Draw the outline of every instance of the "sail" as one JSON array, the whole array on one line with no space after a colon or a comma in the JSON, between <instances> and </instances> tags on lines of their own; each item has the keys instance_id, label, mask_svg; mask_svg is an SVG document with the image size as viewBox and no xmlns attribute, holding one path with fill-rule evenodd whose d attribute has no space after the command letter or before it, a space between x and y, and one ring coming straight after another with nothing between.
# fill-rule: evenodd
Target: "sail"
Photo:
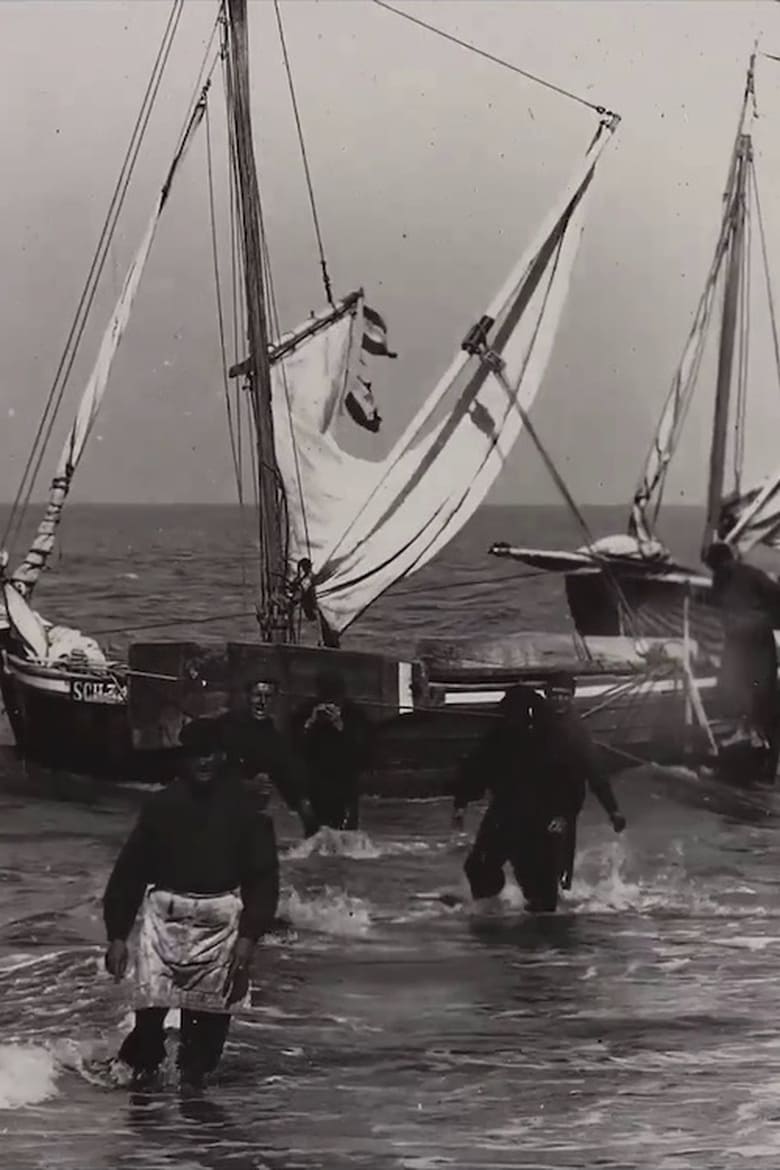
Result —
<instances>
[{"instance_id":1,"label":"sail","mask_svg":"<svg viewBox=\"0 0 780 1170\"><path fill-rule=\"evenodd\" d=\"M81 398L75 419L66 439L51 483L47 505L33 542L24 560L12 575L12 582L25 597L30 595L52 551L64 504L75 472L93 428L105 395L115 356L129 320L134 300L139 287L161 215L168 199L174 177L205 112L205 93L197 104L157 200L141 243L126 275L123 286L101 343L95 364Z\"/></svg>"},{"instance_id":2,"label":"sail","mask_svg":"<svg viewBox=\"0 0 780 1170\"><path fill-rule=\"evenodd\" d=\"M780 469L776 469L761 485L742 493L736 493L723 502L721 517L721 533L724 539L744 555L758 544L780 551Z\"/></svg>"},{"instance_id":3,"label":"sail","mask_svg":"<svg viewBox=\"0 0 780 1170\"><path fill-rule=\"evenodd\" d=\"M489 355L461 351L386 459L379 464L340 455L340 475L332 480L329 515L317 542L318 557L313 557L320 609L333 629L344 630L373 600L396 581L422 567L455 536L484 499L513 448L541 383L566 298L584 223L585 209L597 162L615 125L606 122L536 239L486 311L493 335ZM330 527L330 545L324 533Z\"/></svg>"},{"instance_id":4,"label":"sail","mask_svg":"<svg viewBox=\"0 0 780 1170\"><path fill-rule=\"evenodd\" d=\"M660 499L670 462L677 447L702 359L715 302L726 237L722 231L718 246L715 263L709 275L680 363L673 380L632 505L628 530L643 545L653 543L653 524L647 515L651 507L656 507Z\"/></svg>"},{"instance_id":5,"label":"sail","mask_svg":"<svg viewBox=\"0 0 780 1170\"><path fill-rule=\"evenodd\" d=\"M300 559L307 556L317 572L324 563L334 532L343 532L355 511L354 490L360 491L371 477L381 475L382 465L356 457L341 448L335 433L345 408L361 346L362 294L353 294L328 314L295 330L287 341L283 337L272 353L272 403L276 457L284 485L288 519L288 566L292 573Z\"/></svg>"}]
</instances>

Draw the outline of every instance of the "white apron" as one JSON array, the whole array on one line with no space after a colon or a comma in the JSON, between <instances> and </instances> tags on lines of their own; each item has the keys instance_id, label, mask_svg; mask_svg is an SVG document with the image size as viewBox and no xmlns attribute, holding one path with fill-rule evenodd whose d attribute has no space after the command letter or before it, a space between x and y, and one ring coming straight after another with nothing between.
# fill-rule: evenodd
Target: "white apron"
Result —
<instances>
[{"instance_id":1,"label":"white apron","mask_svg":"<svg viewBox=\"0 0 780 1170\"><path fill-rule=\"evenodd\" d=\"M242 907L241 899L236 892L213 895L183 894L152 888L147 891L142 908L135 963L135 1009L161 1008L224 1013L231 1013L249 1004L249 991L242 1001L228 1005L224 988L234 947L238 938L238 925Z\"/></svg>"}]
</instances>

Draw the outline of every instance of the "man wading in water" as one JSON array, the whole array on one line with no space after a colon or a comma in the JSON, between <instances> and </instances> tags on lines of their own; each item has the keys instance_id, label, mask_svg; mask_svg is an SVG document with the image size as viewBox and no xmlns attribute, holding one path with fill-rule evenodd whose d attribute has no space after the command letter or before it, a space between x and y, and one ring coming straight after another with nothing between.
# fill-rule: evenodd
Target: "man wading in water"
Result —
<instances>
[{"instance_id":1,"label":"man wading in water","mask_svg":"<svg viewBox=\"0 0 780 1170\"><path fill-rule=\"evenodd\" d=\"M222 721L203 718L187 724L181 732L182 758L180 777L148 801L114 865L103 899L104 920L109 943L105 959L106 968L117 982L125 975L128 962L128 937L141 910L135 961L135 1027L123 1042L117 1058L131 1068L135 1088L152 1083L165 1056L164 1023L168 1009L181 1008L182 1016L178 1063L183 1086L197 1086L218 1066L232 1014L248 995L251 961L258 938L272 926L278 902L279 868L273 823L257 809L243 786L227 773Z\"/></svg>"},{"instance_id":2,"label":"man wading in water","mask_svg":"<svg viewBox=\"0 0 780 1170\"><path fill-rule=\"evenodd\" d=\"M219 717L223 725L229 770L237 777L254 788L261 804L267 803L271 783L275 786L288 808L298 814L306 837L315 834L320 824L306 792L306 782L302 767L274 722L273 711L278 689L274 683L265 681L253 681L245 687L245 708L240 711L227 713Z\"/></svg>"},{"instance_id":3,"label":"man wading in water","mask_svg":"<svg viewBox=\"0 0 780 1170\"><path fill-rule=\"evenodd\" d=\"M453 822L456 828L462 827L464 809L470 801L480 800L488 790L491 798L464 866L473 898L480 899L498 896L505 884L503 865L510 862L529 909L534 912L554 911L557 907L560 842L549 827L564 811L565 805L559 793L546 783L542 768L541 741L537 726L544 700L529 687L517 686L507 692L499 707L498 718L461 767L455 784Z\"/></svg>"},{"instance_id":4,"label":"man wading in water","mask_svg":"<svg viewBox=\"0 0 780 1170\"><path fill-rule=\"evenodd\" d=\"M602 771L595 746L584 723L573 707L576 686L574 678L569 672L560 672L548 679L545 689L546 704L540 722L540 729L545 741L543 764L545 772L562 793L564 825L561 829L563 837L561 883L566 890L571 887L576 849L576 826L589 788L603 808L616 832L621 833L626 825L625 817L621 814L611 784Z\"/></svg>"},{"instance_id":5,"label":"man wading in water","mask_svg":"<svg viewBox=\"0 0 780 1170\"><path fill-rule=\"evenodd\" d=\"M568 889L571 883L576 845L576 821L583 805L587 782L607 812L616 833L626 826L608 781L600 774L590 736L571 707L575 683L570 675L561 673L547 683L545 700L529 687L518 686L508 691L499 708L502 721L490 730L463 764L455 788L453 824L462 828L464 810L469 801L479 800L489 788L492 798L464 867L475 900L496 896L504 887L503 865L509 861L531 912L547 912L556 910L559 884Z\"/></svg>"},{"instance_id":6,"label":"man wading in water","mask_svg":"<svg viewBox=\"0 0 780 1170\"><path fill-rule=\"evenodd\" d=\"M306 762L309 781L309 792L315 815L320 823L339 830L354 830L358 829L360 776L370 762L371 723L357 704L347 698L344 677L337 672L324 670L319 673L316 680L317 696L298 709L293 719L294 737Z\"/></svg>"},{"instance_id":7,"label":"man wading in water","mask_svg":"<svg viewBox=\"0 0 780 1170\"><path fill-rule=\"evenodd\" d=\"M724 639L718 685L725 707L736 723L736 734L721 746L726 749L726 760L733 754L733 764L745 778L759 780L770 786L775 782L780 744L778 732L778 666L774 628L780 624L780 585L758 568L737 560L732 548L724 542L716 541L709 548L705 559L713 574L713 598L721 613Z\"/></svg>"}]
</instances>

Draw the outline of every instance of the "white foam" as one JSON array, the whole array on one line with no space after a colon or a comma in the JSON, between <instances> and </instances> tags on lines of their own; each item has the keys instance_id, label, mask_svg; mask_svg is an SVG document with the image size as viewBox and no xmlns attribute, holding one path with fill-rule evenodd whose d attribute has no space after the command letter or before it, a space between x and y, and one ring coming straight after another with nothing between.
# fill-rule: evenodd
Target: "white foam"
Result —
<instances>
[{"instance_id":1,"label":"white foam","mask_svg":"<svg viewBox=\"0 0 780 1170\"><path fill-rule=\"evenodd\" d=\"M295 926L330 935L352 937L365 935L371 927L371 918L368 908L363 900L350 896L346 892L326 887L322 892L310 898L301 895L293 888L281 900L280 910Z\"/></svg>"},{"instance_id":2,"label":"white foam","mask_svg":"<svg viewBox=\"0 0 780 1170\"><path fill-rule=\"evenodd\" d=\"M395 856L417 853L430 852L432 845L422 840L386 841L379 845L364 831L336 830L324 825L316 834L290 847L283 855L287 860L302 860L315 856L337 856L357 860L374 860L386 856Z\"/></svg>"},{"instance_id":3,"label":"white foam","mask_svg":"<svg viewBox=\"0 0 780 1170\"><path fill-rule=\"evenodd\" d=\"M12 1109L39 1103L56 1095L57 1063L53 1054L44 1047L32 1045L0 1044L0 1109Z\"/></svg>"},{"instance_id":4,"label":"white foam","mask_svg":"<svg viewBox=\"0 0 780 1170\"><path fill-rule=\"evenodd\" d=\"M292 847L286 852L285 857L291 860L305 859L314 856L340 856L355 859L375 859L381 856L382 852L365 833L359 831L337 830L324 826L315 834Z\"/></svg>"}]
</instances>

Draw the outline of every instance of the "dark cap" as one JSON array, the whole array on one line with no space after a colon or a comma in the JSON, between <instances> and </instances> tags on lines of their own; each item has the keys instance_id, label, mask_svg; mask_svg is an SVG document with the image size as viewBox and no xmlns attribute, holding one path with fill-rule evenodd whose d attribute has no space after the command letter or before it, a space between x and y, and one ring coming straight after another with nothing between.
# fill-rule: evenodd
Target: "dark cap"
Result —
<instances>
[{"instance_id":1,"label":"dark cap","mask_svg":"<svg viewBox=\"0 0 780 1170\"><path fill-rule=\"evenodd\" d=\"M226 751L226 742L224 728L224 723L221 717L200 717L192 720L185 724L180 733L179 740L183 753L191 757L211 755Z\"/></svg>"}]
</instances>

